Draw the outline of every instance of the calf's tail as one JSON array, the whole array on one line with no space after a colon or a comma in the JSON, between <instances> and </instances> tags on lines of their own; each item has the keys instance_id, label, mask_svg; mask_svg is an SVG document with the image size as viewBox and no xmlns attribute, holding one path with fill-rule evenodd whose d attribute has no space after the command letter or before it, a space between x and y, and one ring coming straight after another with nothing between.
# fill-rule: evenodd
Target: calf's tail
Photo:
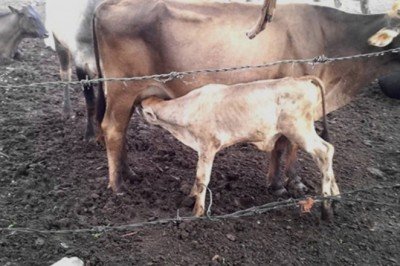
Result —
<instances>
[{"instance_id":1,"label":"calf's tail","mask_svg":"<svg viewBox=\"0 0 400 266\"><path fill-rule=\"evenodd\" d=\"M321 97L322 108L323 114L323 130L321 134L321 136L325 141L329 141L329 135L327 123L326 111L325 94L325 87L322 81L318 78L314 76L310 76L311 82L320 89Z\"/></svg>"}]
</instances>

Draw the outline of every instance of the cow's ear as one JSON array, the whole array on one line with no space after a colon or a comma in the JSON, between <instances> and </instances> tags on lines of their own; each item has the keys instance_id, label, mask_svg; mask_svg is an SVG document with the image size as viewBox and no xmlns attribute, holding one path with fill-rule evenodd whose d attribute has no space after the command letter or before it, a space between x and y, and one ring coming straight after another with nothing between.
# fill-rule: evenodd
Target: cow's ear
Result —
<instances>
[{"instance_id":1,"label":"cow's ear","mask_svg":"<svg viewBox=\"0 0 400 266\"><path fill-rule=\"evenodd\" d=\"M383 28L375 34L368 39L368 43L373 46L380 47L384 47L388 45L398 36L400 32L397 30L393 29Z\"/></svg>"},{"instance_id":2,"label":"cow's ear","mask_svg":"<svg viewBox=\"0 0 400 266\"><path fill-rule=\"evenodd\" d=\"M18 14L22 14L20 13L22 12L17 9L11 6L8 6L8 7L11 11L13 13Z\"/></svg>"}]
</instances>

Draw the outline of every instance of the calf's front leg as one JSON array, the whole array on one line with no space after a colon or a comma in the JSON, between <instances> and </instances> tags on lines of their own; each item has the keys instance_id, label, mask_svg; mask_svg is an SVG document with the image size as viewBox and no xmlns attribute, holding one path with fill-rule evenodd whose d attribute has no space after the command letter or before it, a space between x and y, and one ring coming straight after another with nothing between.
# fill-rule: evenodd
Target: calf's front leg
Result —
<instances>
[{"instance_id":1,"label":"calf's front leg","mask_svg":"<svg viewBox=\"0 0 400 266\"><path fill-rule=\"evenodd\" d=\"M209 151L207 152L199 152L198 157L198 161L196 173L196 179L194 184L192 188L190 196L196 197L195 205L193 210L193 214L197 217L204 215L205 209L205 201L207 189L208 184L209 184L212 167L215 156L216 151Z\"/></svg>"}]
</instances>

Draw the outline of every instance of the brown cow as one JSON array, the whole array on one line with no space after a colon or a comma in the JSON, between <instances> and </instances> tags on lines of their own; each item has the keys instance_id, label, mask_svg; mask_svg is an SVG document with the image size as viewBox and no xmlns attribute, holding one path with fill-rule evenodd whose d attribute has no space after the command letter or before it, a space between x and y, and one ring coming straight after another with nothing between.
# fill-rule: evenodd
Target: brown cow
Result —
<instances>
[{"instance_id":1,"label":"brown cow","mask_svg":"<svg viewBox=\"0 0 400 266\"><path fill-rule=\"evenodd\" d=\"M142 102L142 112L145 119L150 123L158 125L172 133L176 138L186 145L198 152L198 159L196 179L190 195L196 197L196 203L193 211L196 216L204 215L206 190L209 183L213 161L217 151L237 143L249 142L255 145L262 151L270 152L274 148L276 140L284 136L311 154L323 175L322 184L322 196L339 196L339 189L336 183L332 167L332 162L334 150L333 146L319 137L314 128L314 120L322 116L325 120L324 95L324 89L321 81L317 78L311 76L298 78L286 78L274 80L264 80L230 86L218 84L211 84L192 91L184 96L173 100L164 101L156 97L150 97ZM329 201L324 201L323 216L328 218L330 213Z\"/></svg>"},{"instance_id":2,"label":"brown cow","mask_svg":"<svg viewBox=\"0 0 400 266\"><path fill-rule=\"evenodd\" d=\"M392 25L394 31L400 20L396 15L368 15L350 14L332 8L317 6L296 4L277 6L273 21L254 40L250 40L242 33L251 26L254 17L258 15L260 7L246 4L162 0L111 0L103 2L96 11L94 27L96 48L100 76L120 78L176 71L248 65L255 65L278 60L296 58L311 58L322 54L331 57L381 51L385 49L379 46L398 47L399 41L389 34L390 30L380 32L378 38L369 39L387 25ZM106 108L101 126L105 137L109 167L109 185L115 192L120 189L122 178L134 178L128 167L126 149L126 131L135 104L146 96L155 95L172 98L181 96L196 88L212 83L232 84L288 76L297 77L312 74L319 77L326 85L326 102L327 112L333 111L350 102L362 88L376 78L400 69L399 54L387 54L383 56L331 63L324 65L281 65L269 68L188 76L163 83L156 80L148 80L137 82L104 82L104 88L106 103ZM279 144L289 145L284 139L280 139L274 151L270 170L271 186L278 190L283 190L283 183L279 177L276 155L280 153ZM294 146L288 154L289 167L294 165L296 150ZM295 181L297 177L288 166L289 178Z\"/></svg>"}]
</instances>

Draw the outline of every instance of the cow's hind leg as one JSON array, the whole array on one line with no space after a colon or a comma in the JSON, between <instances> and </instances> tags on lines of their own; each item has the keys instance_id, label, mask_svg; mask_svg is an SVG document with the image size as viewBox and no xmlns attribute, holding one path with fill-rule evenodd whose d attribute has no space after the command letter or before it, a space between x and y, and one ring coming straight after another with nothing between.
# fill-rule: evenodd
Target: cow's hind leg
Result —
<instances>
[{"instance_id":1,"label":"cow's hind leg","mask_svg":"<svg viewBox=\"0 0 400 266\"><path fill-rule=\"evenodd\" d=\"M89 142L91 141L95 141L95 129L94 125L95 109L95 98L94 89L92 84L83 84L83 92L85 97L87 112L87 122L85 134L85 140ZM78 80L84 80L89 77L87 73L84 69L77 67L76 70Z\"/></svg>"},{"instance_id":2,"label":"cow's hind leg","mask_svg":"<svg viewBox=\"0 0 400 266\"><path fill-rule=\"evenodd\" d=\"M297 155L299 147L297 144L288 141L285 156L284 172L288 179L286 186L290 194L294 196L301 196L305 194L309 190L303 183L301 178L298 174L298 166Z\"/></svg>"},{"instance_id":3,"label":"cow's hind leg","mask_svg":"<svg viewBox=\"0 0 400 266\"><path fill-rule=\"evenodd\" d=\"M288 141L285 136L281 136L275 143L274 147L270 154L270 157L267 177L267 182L268 190L273 194L277 196L281 196L287 194L287 190L284 186L284 181L282 176L281 165L282 158L284 153L287 146Z\"/></svg>"},{"instance_id":4,"label":"cow's hind leg","mask_svg":"<svg viewBox=\"0 0 400 266\"><path fill-rule=\"evenodd\" d=\"M288 193L288 188L290 193L296 196L303 195L308 191L308 188L302 183L301 179L298 175L297 154L298 149L298 145L295 144L289 141L285 136L281 136L275 144L274 148L271 153L270 160L268 175L268 187L271 192L276 195L280 196ZM282 175L281 166L282 161L284 161L284 170ZM287 189L284 187L286 182ZM286 180L286 176L287 178L287 183Z\"/></svg>"},{"instance_id":5,"label":"cow's hind leg","mask_svg":"<svg viewBox=\"0 0 400 266\"><path fill-rule=\"evenodd\" d=\"M212 167L216 151L212 149L207 150L209 151L203 151L199 152L198 156L198 160L195 183L192 189L190 196L196 197L195 205L193 210L193 214L197 217L204 215L205 209L205 201L208 184L209 184Z\"/></svg>"},{"instance_id":6,"label":"cow's hind leg","mask_svg":"<svg viewBox=\"0 0 400 266\"><path fill-rule=\"evenodd\" d=\"M334 174L332 165L333 161L334 147L329 143L325 141L317 134L313 125L310 125L308 130L305 132L303 131L301 136L296 136L296 142L309 153L311 154L314 160L318 166L323 175L322 182L322 195L325 197L333 196L337 196L340 194L338 186L336 182ZM322 204L322 218L325 220L330 220L333 214L331 206L331 200L325 199Z\"/></svg>"},{"instance_id":7,"label":"cow's hind leg","mask_svg":"<svg viewBox=\"0 0 400 266\"><path fill-rule=\"evenodd\" d=\"M72 73L71 68L71 56L69 50L65 47L55 38L54 37L56 50L60 63L60 72L61 80L65 82L70 82ZM63 107L63 115L64 119L67 119L71 117L72 110L70 96L70 85L66 84L64 88Z\"/></svg>"}]
</instances>

